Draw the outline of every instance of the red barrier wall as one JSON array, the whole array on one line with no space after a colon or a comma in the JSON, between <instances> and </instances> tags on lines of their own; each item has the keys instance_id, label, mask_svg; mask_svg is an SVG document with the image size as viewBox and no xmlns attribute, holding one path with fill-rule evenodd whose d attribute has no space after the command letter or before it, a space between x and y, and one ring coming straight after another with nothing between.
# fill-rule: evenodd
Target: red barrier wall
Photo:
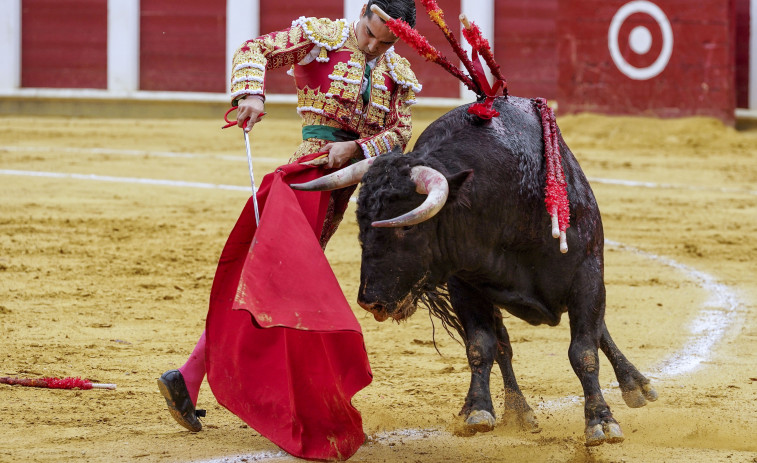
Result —
<instances>
[{"instance_id":1,"label":"red barrier wall","mask_svg":"<svg viewBox=\"0 0 757 463\"><path fill-rule=\"evenodd\" d=\"M260 33L264 34L290 27L293 20L303 16L327 17L333 19L338 19L344 16L342 0L321 0L317 1L309 0L260 0ZM292 77L286 74L286 68L266 73L266 93L275 94L294 94L295 90Z\"/></svg>"},{"instance_id":2,"label":"red barrier wall","mask_svg":"<svg viewBox=\"0 0 757 463\"><path fill-rule=\"evenodd\" d=\"M735 0L736 30L735 55L736 71L736 106L740 108L748 108L749 76L750 31L750 0ZM757 12L752 13L757 15Z\"/></svg>"},{"instance_id":3,"label":"red barrier wall","mask_svg":"<svg viewBox=\"0 0 757 463\"><path fill-rule=\"evenodd\" d=\"M558 87L559 110L561 114L589 111L611 114L634 114L667 117L699 115L716 117L731 125L734 121L735 95L734 53L735 47L734 10L729 1L700 0L695 7L689 0L626 1L622 0L559 0L558 34L560 69ZM611 36L616 37L617 47L614 60L609 44ZM614 16L617 30L611 33ZM670 45L667 61L665 44Z\"/></svg>"},{"instance_id":4,"label":"red barrier wall","mask_svg":"<svg viewBox=\"0 0 757 463\"><path fill-rule=\"evenodd\" d=\"M198 0L184 0L180 2L173 0L140 0L141 7L140 30L140 90L157 91L226 92L226 17L225 2Z\"/></svg>"},{"instance_id":5,"label":"red barrier wall","mask_svg":"<svg viewBox=\"0 0 757 463\"><path fill-rule=\"evenodd\" d=\"M495 5L495 19L494 46L495 58L501 66L504 75L508 82L508 89L511 94L524 97L543 97L549 99L555 99L557 95L558 68L557 63L557 18L558 0L533 0L526 2L519 0L496 0Z\"/></svg>"},{"instance_id":6,"label":"red barrier wall","mask_svg":"<svg viewBox=\"0 0 757 463\"><path fill-rule=\"evenodd\" d=\"M21 80L21 87L64 88L92 88L103 89L107 87L107 3L101 0L22 0L22 44L21 59L22 63Z\"/></svg>"}]
</instances>

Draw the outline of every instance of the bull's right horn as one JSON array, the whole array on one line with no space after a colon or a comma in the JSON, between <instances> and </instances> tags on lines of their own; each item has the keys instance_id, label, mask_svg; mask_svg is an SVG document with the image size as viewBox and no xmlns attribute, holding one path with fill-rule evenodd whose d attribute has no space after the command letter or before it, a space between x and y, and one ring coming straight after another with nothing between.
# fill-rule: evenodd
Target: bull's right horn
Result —
<instances>
[{"instance_id":1,"label":"bull's right horn","mask_svg":"<svg viewBox=\"0 0 757 463\"><path fill-rule=\"evenodd\" d=\"M299 184L291 184L290 187L297 190L310 191L330 191L358 184L362 179L363 176L376 159L374 156L360 161L345 168L311 181Z\"/></svg>"},{"instance_id":2,"label":"bull's right horn","mask_svg":"<svg viewBox=\"0 0 757 463\"><path fill-rule=\"evenodd\" d=\"M416 192L422 194L428 194L427 198L421 205L409 212L394 218L380 221L376 221L372 223L372 227L399 227L413 225L420 223L429 219L438 213L442 209L446 202L449 194L449 185L445 176L435 169L425 166L416 166L411 169L411 178L416 185Z\"/></svg>"}]
</instances>

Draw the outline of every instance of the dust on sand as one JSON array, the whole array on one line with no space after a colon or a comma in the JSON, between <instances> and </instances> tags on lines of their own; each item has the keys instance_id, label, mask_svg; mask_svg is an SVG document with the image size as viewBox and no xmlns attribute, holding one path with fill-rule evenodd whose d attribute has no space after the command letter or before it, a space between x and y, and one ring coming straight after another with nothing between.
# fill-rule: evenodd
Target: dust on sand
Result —
<instances>
[{"instance_id":1,"label":"dust on sand","mask_svg":"<svg viewBox=\"0 0 757 463\"><path fill-rule=\"evenodd\" d=\"M619 395L609 363L603 360L600 377L608 402L627 436L623 444L584 447L581 387L567 360L569 334L566 320L558 328L532 327L513 317L505 317L515 350L514 369L542 427L540 434L523 433L499 417L495 431L466 438L454 435L469 379L463 348L419 312L407 322L378 324L355 304L375 377L373 383L354 398L369 439L352 461L419 462L500 461L541 462L692 461L757 462L757 240L757 134L735 131L709 119L664 120L583 115L559 118L564 136L590 178L602 212L606 237L607 324L618 345L635 364L653 378L661 399L641 409L627 409ZM209 410L202 433L191 434L172 421L154 381L165 370L182 364L202 331L214 268L226 237L247 198L248 174L240 132L220 131L218 120L110 120L1 117L0 123L0 376L80 376L118 385L117 391L68 391L0 386L0 461L222 461L293 461L214 401L205 383L198 406ZM297 119L269 119L252 134L258 177L286 161L299 139ZM356 299L360 259L353 205L326 253L349 301ZM502 380L495 373L491 384L499 415L503 410ZM197 182L188 186L127 182L124 178ZM199 184L234 185L237 189L204 188ZM417 135L431 120L416 120Z\"/></svg>"}]
</instances>

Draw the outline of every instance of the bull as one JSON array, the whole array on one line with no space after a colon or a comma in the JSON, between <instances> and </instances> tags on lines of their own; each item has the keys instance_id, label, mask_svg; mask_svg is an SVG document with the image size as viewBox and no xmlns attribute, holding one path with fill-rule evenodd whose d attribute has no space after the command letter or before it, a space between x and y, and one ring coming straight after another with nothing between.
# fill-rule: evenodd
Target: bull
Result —
<instances>
[{"instance_id":1,"label":"bull","mask_svg":"<svg viewBox=\"0 0 757 463\"><path fill-rule=\"evenodd\" d=\"M367 160L311 182L291 187L306 190L333 190L361 182L357 211L362 256L358 303L378 320L403 320L413 314L420 302L463 338L472 379L460 414L471 432L491 431L496 423L489 383L491 369L496 360L504 381L506 414L515 417L524 429L538 429L537 420L518 385L511 363L513 352L501 309L533 325L557 326L563 313L568 312L571 339L567 357L582 386L585 403L585 436L587 446L623 441L623 434L602 394L599 382L599 348L610 361L627 406L636 408L658 399L654 388L614 343L605 323L604 238L600 212L588 180L558 130L559 156L563 168L570 205L570 227L564 237L570 252L562 253L550 234L550 217L545 208L545 150L540 114L531 100L509 96L493 102L499 115L488 122L468 113L466 105L456 108L432 123L419 137L412 151L404 155L399 151Z\"/></svg>"}]
</instances>

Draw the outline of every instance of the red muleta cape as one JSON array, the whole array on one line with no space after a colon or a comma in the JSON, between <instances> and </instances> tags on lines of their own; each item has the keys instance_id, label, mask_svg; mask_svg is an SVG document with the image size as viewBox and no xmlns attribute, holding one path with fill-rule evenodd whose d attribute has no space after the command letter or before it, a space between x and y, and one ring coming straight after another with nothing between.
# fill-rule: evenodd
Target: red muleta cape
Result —
<instances>
[{"instance_id":1,"label":"red muleta cape","mask_svg":"<svg viewBox=\"0 0 757 463\"><path fill-rule=\"evenodd\" d=\"M361 416L351 403L351 397L371 382L372 376L360 327L325 257L318 241L326 214L330 193L293 191L288 184L305 182L323 175L324 169L293 163L279 168L264 178L257 195L261 215L260 228L256 227L252 197L247 203L229 237L221 255L212 288L206 327L207 339L206 358L208 381L217 401L291 455L313 460L341 460L351 457L364 442ZM316 156L312 155L299 160L304 161Z\"/></svg>"}]
</instances>

